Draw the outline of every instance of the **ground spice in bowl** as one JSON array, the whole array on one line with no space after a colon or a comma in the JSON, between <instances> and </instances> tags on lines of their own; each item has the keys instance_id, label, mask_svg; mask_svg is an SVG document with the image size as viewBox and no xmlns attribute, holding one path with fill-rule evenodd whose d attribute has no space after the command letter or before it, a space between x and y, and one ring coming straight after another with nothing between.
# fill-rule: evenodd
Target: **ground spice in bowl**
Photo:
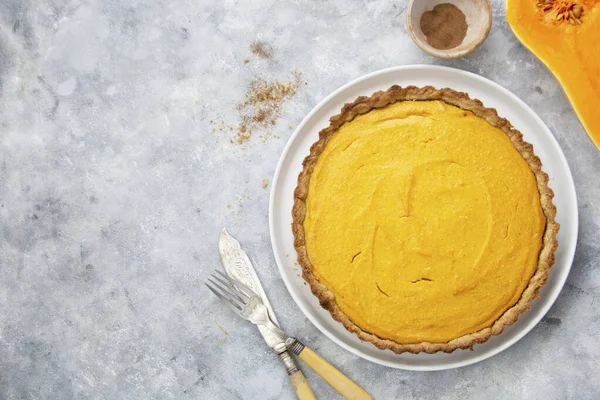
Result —
<instances>
[{"instance_id":1,"label":"ground spice in bowl","mask_svg":"<svg viewBox=\"0 0 600 400\"><path fill-rule=\"evenodd\" d=\"M420 26L423 33L427 38L427 43L438 50L445 50L457 47L461 44L466 35L468 27L464 13L455 5L448 3L437 4L431 11L423 13L420 20Z\"/></svg>"}]
</instances>

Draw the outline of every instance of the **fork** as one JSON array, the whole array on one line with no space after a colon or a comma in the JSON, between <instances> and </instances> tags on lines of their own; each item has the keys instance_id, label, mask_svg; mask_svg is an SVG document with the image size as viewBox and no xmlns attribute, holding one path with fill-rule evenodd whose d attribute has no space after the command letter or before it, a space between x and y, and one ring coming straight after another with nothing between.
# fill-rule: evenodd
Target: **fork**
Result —
<instances>
[{"instance_id":1,"label":"fork","mask_svg":"<svg viewBox=\"0 0 600 400\"><path fill-rule=\"evenodd\" d=\"M247 286L238 280L230 277L220 271L216 271L217 273L210 276L206 284L209 289L229 306L236 314L258 326L268 346L275 350L287 371L290 380L296 392L297 396L300 400L312 400L316 399L302 372L297 366L294 360L290 355L285 342L286 338L285 333L270 320L267 310L260 297Z\"/></svg>"},{"instance_id":2,"label":"fork","mask_svg":"<svg viewBox=\"0 0 600 400\"><path fill-rule=\"evenodd\" d=\"M286 337L285 333L271 321L268 312L261 299L255 292L242 282L229 276L222 272L217 270L216 274L212 274L209 278L208 282L221 290L223 294L220 293L208 284L206 284L211 291L220 298L237 314L244 319L249 321L256 325L261 325L265 326L275 333L280 334L284 342Z\"/></svg>"},{"instance_id":3,"label":"fork","mask_svg":"<svg viewBox=\"0 0 600 400\"><path fill-rule=\"evenodd\" d=\"M316 353L296 339L289 336L271 321L267 309L258 295L246 285L238 280L228 276L220 271L216 271L216 273L211 275L206 284L211 291L221 299L239 316L259 326L265 327L274 334L279 342L274 346L265 338L270 347L275 349L286 366L288 365L281 355L281 350L289 356L286 350L290 350L306 363L326 381L347 399L372 399L368 393ZM296 370L305 385L306 393L302 395L291 374L290 379L294 385L297 395L301 399L314 397L300 370Z\"/></svg>"}]
</instances>

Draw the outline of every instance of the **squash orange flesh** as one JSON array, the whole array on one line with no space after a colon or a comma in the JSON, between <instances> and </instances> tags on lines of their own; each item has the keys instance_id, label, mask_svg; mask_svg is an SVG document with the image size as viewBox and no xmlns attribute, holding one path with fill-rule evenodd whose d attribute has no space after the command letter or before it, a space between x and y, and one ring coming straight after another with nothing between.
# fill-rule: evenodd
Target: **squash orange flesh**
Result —
<instances>
[{"instance_id":1,"label":"squash orange flesh","mask_svg":"<svg viewBox=\"0 0 600 400\"><path fill-rule=\"evenodd\" d=\"M588 0L572 1L558 0L553 3L558 5L580 4L584 10L579 21L583 23L573 25L565 21L556 19L556 14L537 6L541 0L507 0L506 18L513 31L523 44L545 63L559 81L584 127L595 144L600 149L600 0Z\"/></svg>"}]
</instances>

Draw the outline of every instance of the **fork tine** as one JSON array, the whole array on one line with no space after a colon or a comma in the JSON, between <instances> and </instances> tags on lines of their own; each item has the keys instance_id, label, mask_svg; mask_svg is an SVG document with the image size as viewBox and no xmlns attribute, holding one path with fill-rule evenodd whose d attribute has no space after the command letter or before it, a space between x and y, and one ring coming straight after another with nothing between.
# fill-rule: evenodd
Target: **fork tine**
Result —
<instances>
[{"instance_id":1,"label":"fork tine","mask_svg":"<svg viewBox=\"0 0 600 400\"><path fill-rule=\"evenodd\" d=\"M236 283L240 283L237 279L233 278L227 274L219 270L215 270L215 272L225 279L231 284L235 286Z\"/></svg>"},{"instance_id":2,"label":"fork tine","mask_svg":"<svg viewBox=\"0 0 600 400\"><path fill-rule=\"evenodd\" d=\"M219 275L227 281L231 286L236 287L237 290L240 291L237 287L236 283L238 282L238 281L234 279L227 274L219 270L215 270L215 273ZM213 275L217 276L214 274L213 274Z\"/></svg>"},{"instance_id":3,"label":"fork tine","mask_svg":"<svg viewBox=\"0 0 600 400\"><path fill-rule=\"evenodd\" d=\"M221 284L220 283L210 279L215 279L211 276L208 280L213 286L213 287L217 288L221 291L225 298L227 298L230 303L234 303L241 308L245 306L245 301L240 300L238 296L236 296L229 290Z\"/></svg>"},{"instance_id":4,"label":"fork tine","mask_svg":"<svg viewBox=\"0 0 600 400\"><path fill-rule=\"evenodd\" d=\"M228 305L234 312L239 313L242 309L232 303L225 297L211 286L207 283L204 284L211 290L211 291Z\"/></svg>"},{"instance_id":5,"label":"fork tine","mask_svg":"<svg viewBox=\"0 0 600 400\"><path fill-rule=\"evenodd\" d=\"M213 271L216 273L229 280L231 280L231 277L227 274L222 271L217 269L217 270Z\"/></svg>"},{"instance_id":6,"label":"fork tine","mask_svg":"<svg viewBox=\"0 0 600 400\"><path fill-rule=\"evenodd\" d=\"M247 301L253 296L259 297L257 293L252 290L249 286L239 280L224 273L218 270L214 272L216 272L227 280L235 289L237 293L238 293Z\"/></svg>"},{"instance_id":7,"label":"fork tine","mask_svg":"<svg viewBox=\"0 0 600 400\"><path fill-rule=\"evenodd\" d=\"M253 296L258 296L252 289L242 282L236 279L229 276L218 270L216 272L227 279L233 285L234 285L238 292L242 293L245 297L249 298Z\"/></svg>"},{"instance_id":8,"label":"fork tine","mask_svg":"<svg viewBox=\"0 0 600 400\"><path fill-rule=\"evenodd\" d=\"M214 274L210 277L216 280L222 284L227 288L228 288L230 293L238 298L240 301L245 302L249 299L249 296L246 296L246 294L237 289L231 282L230 280L226 281L217 275L215 274Z\"/></svg>"},{"instance_id":9,"label":"fork tine","mask_svg":"<svg viewBox=\"0 0 600 400\"><path fill-rule=\"evenodd\" d=\"M231 286L223 284L223 282L217 279L216 278L216 277L212 275L211 274L207 280L207 281L220 290L227 296L231 295L234 290ZM240 300L236 298L236 300L240 301Z\"/></svg>"}]
</instances>

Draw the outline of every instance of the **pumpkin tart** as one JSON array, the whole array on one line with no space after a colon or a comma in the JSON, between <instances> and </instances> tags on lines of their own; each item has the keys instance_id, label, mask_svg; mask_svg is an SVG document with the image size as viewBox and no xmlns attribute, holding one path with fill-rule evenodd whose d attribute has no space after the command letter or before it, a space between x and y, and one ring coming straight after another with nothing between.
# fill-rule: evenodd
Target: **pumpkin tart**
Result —
<instances>
[{"instance_id":1,"label":"pumpkin tart","mask_svg":"<svg viewBox=\"0 0 600 400\"><path fill-rule=\"evenodd\" d=\"M349 331L380 348L397 352L449 352L484 342L515 322L538 295L554 262L559 225L555 221L556 210L546 174L532 147L508 121L466 94L446 88L393 86L368 97L360 96L330 119L330 126L322 130L304 162L295 193L292 225L299 262L306 280L324 308Z\"/></svg>"}]
</instances>

